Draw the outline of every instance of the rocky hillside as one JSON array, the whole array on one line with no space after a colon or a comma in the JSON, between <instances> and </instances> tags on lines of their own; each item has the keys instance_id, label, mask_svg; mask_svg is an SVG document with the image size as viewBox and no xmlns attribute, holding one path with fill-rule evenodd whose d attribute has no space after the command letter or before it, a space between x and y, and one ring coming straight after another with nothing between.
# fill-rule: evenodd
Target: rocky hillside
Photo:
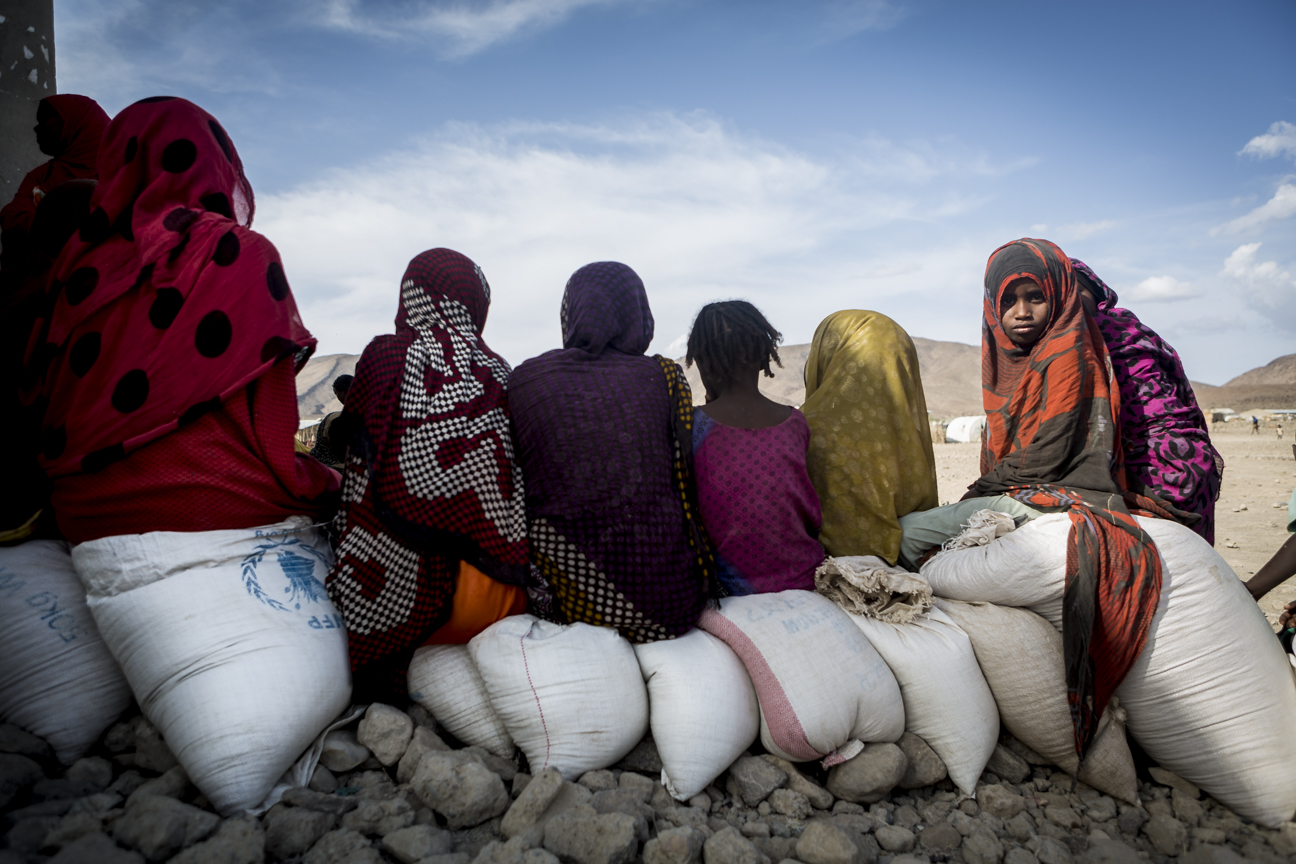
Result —
<instances>
[{"instance_id":1,"label":"rocky hillside","mask_svg":"<svg viewBox=\"0 0 1296 864\"><path fill-rule=\"evenodd\" d=\"M980 347L961 343L915 338L929 413L934 417L946 420L959 416L982 414L980 379ZM1296 408L1296 354L1280 357L1265 366L1243 373L1221 387L1193 382L1193 389L1202 408L1229 407L1237 411L1255 408ZM297 379L299 414L302 420L316 420L341 407L331 392L331 382L339 374L353 374L358 355L335 354L313 357ZM799 406L804 400L804 368L809 349L809 344L781 346L780 351L783 366L774 368L775 378L761 378L761 389L770 398L781 403ZM685 371L697 403L701 403L703 391L698 370L694 367Z\"/></svg>"}]
</instances>

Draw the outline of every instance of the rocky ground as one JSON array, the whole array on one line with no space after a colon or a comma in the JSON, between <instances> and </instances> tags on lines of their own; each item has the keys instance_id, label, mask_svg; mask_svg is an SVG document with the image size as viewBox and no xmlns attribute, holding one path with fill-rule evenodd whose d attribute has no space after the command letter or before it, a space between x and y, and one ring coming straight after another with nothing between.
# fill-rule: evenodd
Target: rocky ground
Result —
<instances>
[{"instance_id":1,"label":"rocky ground","mask_svg":"<svg viewBox=\"0 0 1296 864\"><path fill-rule=\"evenodd\" d=\"M263 815L220 818L187 779L155 729L139 715L111 727L92 753L65 769L54 762L47 744L11 726L0 726L0 831L5 832L0 864L139 864L168 861L174 864L379 864L779 864L901 864L962 861L971 864L1050 864L1184 861L1194 864L1296 861L1296 824L1271 832L1247 823L1174 774L1153 767L1140 785L1143 807L1115 801L1053 769L1015 740L1003 739L972 799L957 794L933 750L911 733L897 744L870 745L861 755L827 773L814 764L793 765L753 747L707 789L686 802L673 801L659 782L661 762L649 738L611 770L591 771L572 784L551 768L531 775L524 765L454 742L423 709L373 705L355 727L330 733L323 759L308 788L291 789Z\"/></svg>"}]
</instances>

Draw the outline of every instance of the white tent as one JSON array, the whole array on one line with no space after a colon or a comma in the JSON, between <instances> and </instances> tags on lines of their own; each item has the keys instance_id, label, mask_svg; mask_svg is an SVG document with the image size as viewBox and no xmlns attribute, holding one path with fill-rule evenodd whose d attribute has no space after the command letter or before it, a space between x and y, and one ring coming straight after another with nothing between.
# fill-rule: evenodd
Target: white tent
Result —
<instances>
[{"instance_id":1,"label":"white tent","mask_svg":"<svg viewBox=\"0 0 1296 864\"><path fill-rule=\"evenodd\" d=\"M953 443L975 443L981 441L987 418L983 415L957 417L950 421L946 429L946 441Z\"/></svg>"}]
</instances>

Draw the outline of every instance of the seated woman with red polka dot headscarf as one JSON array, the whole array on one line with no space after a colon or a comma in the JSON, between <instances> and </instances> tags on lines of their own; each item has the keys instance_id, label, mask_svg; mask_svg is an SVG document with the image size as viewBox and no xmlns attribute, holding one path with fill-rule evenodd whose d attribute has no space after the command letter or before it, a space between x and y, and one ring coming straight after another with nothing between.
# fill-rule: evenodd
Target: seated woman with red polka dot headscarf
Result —
<instances>
[{"instance_id":1,"label":"seated woman with red polka dot headscarf","mask_svg":"<svg viewBox=\"0 0 1296 864\"><path fill-rule=\"evenodd\" d=\"M266 526L298 513L315 519L332 513L340 475L294 448L297 419L295 375L317 344L302 323L276 249L250 228L255 200L234 146L217 120L192 103L173 97L153 97L128 106L107 126L100 149L99 179L86 220L52 267L45 308L28 347L25 389L28 401L43 414L40 462L53 484L51 500L61 532L75 544L110 536L158 531L193 532Z\"/></svg>"}]
</instances>

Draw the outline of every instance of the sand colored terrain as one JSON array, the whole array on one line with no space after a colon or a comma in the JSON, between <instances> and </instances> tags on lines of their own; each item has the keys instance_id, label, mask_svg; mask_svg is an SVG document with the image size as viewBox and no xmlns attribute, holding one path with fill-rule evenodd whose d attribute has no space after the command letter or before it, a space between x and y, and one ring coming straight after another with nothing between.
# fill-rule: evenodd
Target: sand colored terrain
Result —
<instances>
[{"instance_id":1,"label":"sand colored terrain","mask_svg":"<svg viewBox=\"0 0 1296 864\"><path fill-rule=\"evenodd\" d=\"M337 376L344 374L353 374L360 355L336 354L312 357L296 378L300 421L310 421L322 419L328 413L340 410L342 406L333 394L332 383Z\"/></svg>"},{"instance_id":2,"label":"sand colored terrain","mask_svg":"<svg viewBox=\"0 0 1296 864\"><path fill-rule=\"evenodd\" d=\"M1292 432L1286 429L1280 441L1273 429L1256 436L1238 423L1216 424L1212 427L1212 440L1226 462L1220 498L1216 505L1216 548L1242 580L1246 580L1258 570L1286 540L1287 504L1296 481L1296 461L1292 453ZM935 444L939 494L941 504L957 501L979 474L979 444ZM1261 601L1261 607L1275 625L1279 612L1286 603L1296 598L1296 579L1292 579L1275 589Z\"/></svg>"}]
</instances>

